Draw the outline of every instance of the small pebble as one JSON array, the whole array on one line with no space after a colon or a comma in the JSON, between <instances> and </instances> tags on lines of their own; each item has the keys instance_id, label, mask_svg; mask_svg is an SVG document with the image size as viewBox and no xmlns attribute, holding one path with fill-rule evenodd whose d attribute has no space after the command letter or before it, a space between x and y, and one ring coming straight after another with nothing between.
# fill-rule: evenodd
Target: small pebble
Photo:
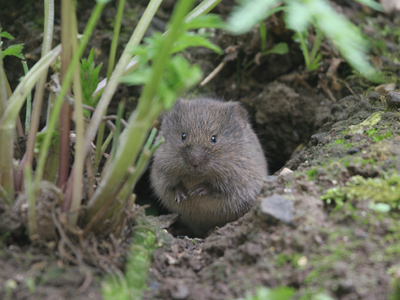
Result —
<instances>
[{"instance_id":1,"label":"small pebble","mask_svg":"<svg viewBox=\"0 0 400 300\"><path fill-rule=\"evenodd\" d=\"M351 155L355 154L361 151L359 150L361 149L356 148L352 148L348 150L347 153Z\"/></svg>"},{"instance_id":2,"label":"small pebble","mask_svg":"<svg viewBox=\"0 0 400 300\"><path fill-rule=\"evenodd\" d=\"M279 176L285 176L289 174L291 174L294 172L288 168L284 167L286 168L284 168L280 171Z\"/></svg>"},{"instance_id":3,"label":"small pebble","mask_svg":"<svg viewBox=\"0 0 400 300\"><path fill-rule=\"evenodd\" d=\"M282 221L286 223L291 223L293 219L293 202L281 195L277 194L272 194L274 195L261 199L261 213L268 218L268 217L272 217L274 219Z\"/></svg>"},{"instance_id":4,"label":"small pebble","mask_svg":"<svg viewBox=\"0 0 400 300\"><path fill-rule=\"evenodd\" d=\"M386 102L388 106L389 107L400 108L400 92L391 91L390 93L389 91L386 97Z\"/></svg>"},{"instance_id":5,"label":"small pebble","mask_svg":"<svg viewBox=\"0 0 400 300\"><path fill-rule=\"evenodd\" d=\"M322 139L325 135L324 133L318 133L320 134L315 134L310 137L310 140L313 146L316 146Z\"/></svg>"}]
</instances>

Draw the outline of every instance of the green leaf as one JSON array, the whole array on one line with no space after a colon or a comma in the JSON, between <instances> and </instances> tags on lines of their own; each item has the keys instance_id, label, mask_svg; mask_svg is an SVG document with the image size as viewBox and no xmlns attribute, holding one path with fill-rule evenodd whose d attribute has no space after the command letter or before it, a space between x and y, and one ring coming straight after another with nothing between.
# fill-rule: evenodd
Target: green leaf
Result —
<instances>
[{"instance_id":1,"label":"green leaf","mask_svg":"<svg viewBox=\"0 0 400 300\"><path fill-rule=\"evenodd\" d=\"M222 55L223 52L218 46L214 44L205 37L198 34L189 32L184 32L181 36L174 44L171 51L171 54L182 52L190 47L204 47L216 52ZM155 33L150 37L144 38L144 45L137 46L132 49L132 54L137 55L140 63L144 64L153 59L154 55L157 51L161 44L163 37L163 35L159 33Z\"/></svg>"},{"instance_id":2,"label":"green leaf","mask_svg":"<svg viewBox=\"0 0 400 300\"><path fill-rule=\"evenodd\" d=\"M164 104L166 109L170 109L181 92L188 89L199 82L202 76L201 68L197 66L191 66L188 61L178 54L170 59L159 86L157 90L157 96ZM139 85L147 83L150 79L151 74L151 67L144 65L135 71L121 78L121 82L122 82L128 85Z\"/></svg>"},{"instance_id":3,"label":"green leaf","mask_svg":"<svg viewBox=\"0 0 400 300\"><path fill-rule=\"evenodd\" d=\"M0 27L0 37L9 39L13 40L15 39L12 35L7 32L4 31L3 33L1 30L3 29L1 28Z\"/></svg>"},{"instance_id":4,"label":"green leaf","mask_svg":"<svg viewBox=\"0 0 400 300\"><path fill-rule=\"evenodd\" d=\"M231 33L236 34L242 34L250 30L259 22L267 17L269 14L272 6L280 0L241 0L239 6L234 9L234 11L228 19L227 28Z\"/></svg>"},{"instance_id":5,"label":"green leaf","mask_svg":"<svg viewBox=\"0 0 400 300\"><path fill-rule=\"evenodd\" d=\"M291 29L296 32L302 32L306 31L312 16L311 15L312 13L304 3L297 1L289 1L287 11L284 18L286 24L289 29Z\"/></svg>"},{"instance_id":6,"label":"green leaf","mask_svg":"<svg viewBox=\"0 0 400 300\"><path fill-rule=\"evenodd\" d=\"M295 33L292 37L292 38L295 42L300 43L302 39L301 40L301 36L307 36L307 32L299 32L299 31ZM308 44L308 40L303 38L305 40L306 44Z\"/></svg>"},{"instance_id":7,"label":"green leaf","mask_svg":"<svg viewBox=\"0 0 400 300\"><path fill-rule=\"evenodd\" d=\"M81 61L80 72L82 88L83 98L83 103L90 106L95 107L99 99L98 96L93 99L93 93L96 89L100 80L99 77L99 73L102 66L102 63L96 66L94 62L94 49L91 49L88 59L82 59ZM89 116L89 112L85 110L84 113L87 118Z\"/></svg>"},{"instance_id":8,"label":"green leaf","mask_svg":"<svg viewBox=\"0 0 400 300\"><path fill-rule=\"evenodd\" d=\"M46 130L38 133L37 133L35 141L34 152L35 154L39 154L40 149L43 142L46 134ZM51 143L51 145L57 145L59 142L59 132L54 131L52 136Z\"/></svg>"},{"instance_id":9,"label":"green leaf","mask_svg":"<svg viewBox=\"0 0 400 300\"><path fill-rule=\"evenodd\" d=\"M285 54L289 52L289 49L287 43L283 43L283 42L276 45L272 48L265 52L265 54Z\"/></svg>"},{"instance_id":10,"label":"green leaf","mask_svg":"<svg viewBox=\"0 0 400 300\"><path fill-rule=\"evenodd\" d=\"M176 98L185 90L186 90L193 86L201 80L202 74L200 67L196 65L191 66L188 61L178 54L177 56L172 57L167 67L167 72L164 74L162 83L163 83L162 91L158 92L158 95L165 106L167 110L168 109L172 108Z\"/></svg>"},{"instance_id":11,"label":"green leaf","mask_svg":"<svg viewBox=\"0 0 400 300\"><path fill-rule=\"evenodd\" d=\"M289 300L293 295L295 291L295 289L290 287L282 286L283 287L271 288L261 287L257 289L255 295L246 297L246 300L278 300L276 299L283 300Z\"/></svg>"},{"instance_id":12,"label":"green leaf","mask_svg":"<svg viewBox=\"0 0 400 300\"><path fill-rule=\"evenodd\" d=\"M379 81L380 77L376 70L371 65L368 61L367 53L369 45L358 28L344 17L333 10L327 2L319 0L314 0L306 3L311 11L315 20L315 25L321 29L324 33L336 46L341 54L353 68L360 72L365 77L373 81Z\"/></svg>"},{"instance_id":13,"label":"green leaf","mask_svg":"<svg viewBox=\"0 0 400 300\"><path fill-rule=\"evenodd\" d=\"M327 294L323 293L319 293L312 298L314 300L333 300L333 298Z\"/></svg>"},{"instance_id":14,"label":"green leaf","mask_svg":"<svg viewBox=\"0 0 400 300\"><path fill-rule=\"evenodd\" d=\"M309 66L307 68L308 71L310 72L315 70L319 68L320 66L320 62L322 58L322 54L320 53L318 53L314 61L311 61Z\"/></svg>"},{"instance_id":15,"label":"green leaf","mask_svg":"<svg viewBox=\"0 0 400 300\"><path fill-rule=\"evenodd\" d=\"M174 45L172 49L172 53L176 53L181 52L190 47L204 47L214 51L220 54L224 53L223 52L219 47L203 36L188 32L185 32L181 37Z\"/></svg>"},{"instance_id":16,"label":"green leaf","mask_svg":"<svg viewBox=\"0 0 400 300\"><path fill-rule=\"evenodd\" d=\"M211 28L224 29L226 26L219 15L213 14L209 14L205 15L201 15L185 23L185 29L187 30L191 30L203 28Z\"/></svg>"},{"instance_id":17,"label":"green leaf","mask_svg":"<svg viewBox=\"0 0 400 300\"><path fill-rule=\"evenodd\" d=\"M367 6L375 10L382 12L383 10L383 8L380 3L377 2L373 0L354 0L359 3Z\"/></svg>"},{"instance_id":18,"label":"green leaf","mask_svg":"<svg viewBox=\"0 0 400 300\"><path fill-rule=\"evenodd\" d=\"M135 71L127 75L126 75L120 79L120 82L129 85L139 85L144 84L149 81L151 73L151 69L149 68L140 68Z\"/></svg>"},{"instance_id":19,"label":"green leaf","mask_svg":"<svg viewBox=\"0 0 400 300\"><path fill-rule=\"evenodd\" d=\"M326 37L335 45L341 54L352 67L364 76L372 81L379 82L382 80L382 76L376 71L368 61L367 55L369 44L360 31L354 24L349 21L342 15L338 13L324 0L310 0L306 1L293 1L288 4L287 16L285 18L287 26L300 32L304 32L303 38L308 35L307 28L310 23L321 30ZM304 42L308 41L305 37ZM311 64L315 67L311 61Z\"/></svg>"},{"instance_id":20,"label":"green leaf","mask_svg":"<svg viewBox=\"0 0 400 300\"><path fill-rule=\"evenodd\" d=\"M17 57L21 59L25 59L24 55L22 54L23 44L18 44L14 45L11 45L2 51L2 59L7 56L13 56Z\"/></svg>"},{"instance_id":21,"label":"green leaf","mask_svg":"<svg viewBox=\"0 0 400 300\"><path fill-rule=\"evenodd\" d=\"M383 203L376 203L370 202L368 206L369 206L369 208L375 211L381 212L382 213L386 213L390 211L391 210L391 206L389 204Z\"/></svg>"},{"instance_id":22,"label":"green leaf","mask_svg":"<svg viewBox=\"0 0 400 300\"><path fill-rule=\"evenodd\" d=\"M144 44L137 46L133 47L132 50L132 54L137 56L138 59L141 64L146 64L149 60L153 59L155 53L160 46L163 38L162 34L158 32L155 33L153 33L153 35L149 37L145 37L143 40Z\"/></svg>"}]
</instances>

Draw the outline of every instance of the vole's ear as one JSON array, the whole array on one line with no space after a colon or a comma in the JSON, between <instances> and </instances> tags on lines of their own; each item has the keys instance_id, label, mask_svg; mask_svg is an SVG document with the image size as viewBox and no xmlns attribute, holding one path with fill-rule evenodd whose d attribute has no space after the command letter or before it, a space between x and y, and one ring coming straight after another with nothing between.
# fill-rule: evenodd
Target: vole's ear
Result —
<instances>
[{"instance_id":1,"label":"vole's ear","mask_svg":"<svg viewBox=\"0 0 400 300\"><path fill-rule=\"evenodd\" d=\"M182 117L182 110L186 109L185 108L185 105L187 105L187 100L183 99L178 99L174 104L174 105L171 109L164 112L161 117L162 119L162 127L168 127L170 126L174 127L173 123L174 124L175 124L179 123Z\"/></svg>"},{"instance_id":2,"label":"vole's ear","mask_svg":"<svg viewBox=\"0 0 400 300\"><path fill-rule=\"evenodd\" d=\"M179 99L178 99L171 108L163 112L162 117L169 116L171 116L174 112L179 111L182 105L182 102L185 100Z\"/></svg>"},{"instance_id":3,"label":"vole's ear","mask_svg":"<svg viewBox=\"0 0 400 300\"><path fill-rule=\"evenodd\" d=\"M175 110L180 108L182 105L182 101L185 101L181 99L177 99L172 108L170 109L175 109Z\"/></svg>"},{"instance_id":4,"label":"vole's ear","mask_svg":"<svg viewBox=\"0 0 400 300\"><path fill-rule=\"evenodd\" d=\"M247 111L243 108L239 102L228 102L230 103L230 107L233 118L236 122L238 122L241 128L245 128L247 125L249 116Z\"/></svg>"}]
</instances>

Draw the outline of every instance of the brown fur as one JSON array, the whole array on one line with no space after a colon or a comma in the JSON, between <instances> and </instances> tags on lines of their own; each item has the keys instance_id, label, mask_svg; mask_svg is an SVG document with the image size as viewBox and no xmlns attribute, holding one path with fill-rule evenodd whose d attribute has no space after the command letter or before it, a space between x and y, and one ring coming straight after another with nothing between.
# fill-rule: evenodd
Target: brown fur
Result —
<instances>
[{"instance_id":1,"label":"brown fur","mask_svg":"<svg viewBox=\"0 0 400 300\"><path fill-rule=\"evenodd\" d=\"M155 152L151 173L151 183L162 204L170 211L181 214L181 220L198 236L203 236L216 226L222 226L237 219L249 211L262 187L264 178L267 174L267 164L260 144L248 121L247 112L236 102L225 102L204 98L191 100L178 100L173 109L164 114L159 135L164 137L165 141ZM186 139L182 140L182 133L186 133ZM216 142L212 141L212 136L216 136Z\"/></svg>"}]
</instances>

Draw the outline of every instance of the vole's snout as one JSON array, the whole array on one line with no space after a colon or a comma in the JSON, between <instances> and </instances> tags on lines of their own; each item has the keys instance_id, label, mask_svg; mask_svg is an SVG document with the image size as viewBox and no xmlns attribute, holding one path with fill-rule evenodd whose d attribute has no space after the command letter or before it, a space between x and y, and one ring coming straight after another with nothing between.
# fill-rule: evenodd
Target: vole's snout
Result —
<instances>
[{"instance_id":1,"label":"vole's snout","mask_svg":"<svg viewBox=\"0 0 400 300\"><path fill-rule=\"evenodd\" d=\"M191 166L194 166L192 167L197 168L199 165L199 161L197 160L191 160L190 162Z\"/></svg>"},{"instance_id":2,"label":"vole's snout","mask_svg":"<svg viewBox=\"0 0 400 300\"><path fill-rule=\"evenodd\" d=\"M190 165L195 168L199 167L201 165L202 159L202 158L198 156L194 156L190 158L189 161Z\"/></svg>"},{"instance_id":3,"label":"vole's snout","mask_svg":"<svg viewBox=\"0 0 400 300\"><path fill-rule=\"evenodd\" d=\"M205 162L205 158L204 153L199 152L195 151L190 154L187 161L189 165L196 169L199 167L201 167Z\"/></svg>"}]
</instances>

